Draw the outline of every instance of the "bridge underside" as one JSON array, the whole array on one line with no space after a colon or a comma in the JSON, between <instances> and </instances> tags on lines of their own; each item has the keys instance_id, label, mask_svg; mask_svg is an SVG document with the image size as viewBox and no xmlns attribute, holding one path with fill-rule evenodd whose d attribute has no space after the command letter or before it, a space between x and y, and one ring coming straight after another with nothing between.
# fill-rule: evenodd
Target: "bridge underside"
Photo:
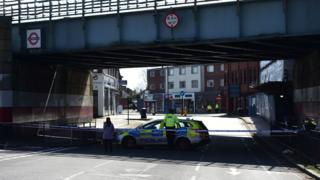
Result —
<instances>
[{"instance_id":1,"label":"bridge underside","mask_svg":"<svg viewBox=\"0 0 320 180\"><path fill-rule=\"evenodd\" d=\"M43 53L39 54L23 53L15 53L13 57L18 61L44 63L58 64L91 68L108 68L112 67L119 68L138 67L161 66L188 64L203 64L225 62L258 61L262 60L283 59L297 59L319 49L320 45L320 35L307 35L305 36L282 36L266 38L249 38L238 40L232 40L200 42L183 42L163 44L151 44L135 46L122 46L114 48L104 48L77 51L73 51L58 53Z\"/></svg>"}]
</instances>

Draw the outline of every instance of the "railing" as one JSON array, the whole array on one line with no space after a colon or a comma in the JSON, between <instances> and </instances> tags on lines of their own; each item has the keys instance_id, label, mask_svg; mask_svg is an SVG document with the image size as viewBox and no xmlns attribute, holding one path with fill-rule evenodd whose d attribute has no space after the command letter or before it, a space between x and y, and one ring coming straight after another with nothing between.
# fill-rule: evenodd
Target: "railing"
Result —
<instances>
[{"instance_id":1,"label":"railing","mask_svg":"<svg viewBox=\"0 0 320 180\"><path fill-rule=\"evenodd\" d=\"M65 18L80 17L100 15L110 14L114 14L138 11L151 10L174 8L178 7L193 6L217 3L221 3L238 1L240 0L2 0L0 3L0 16L12 16L12 23L21 23L39 21L46 21L60 19Z\"/></svg>"}]
</instances>

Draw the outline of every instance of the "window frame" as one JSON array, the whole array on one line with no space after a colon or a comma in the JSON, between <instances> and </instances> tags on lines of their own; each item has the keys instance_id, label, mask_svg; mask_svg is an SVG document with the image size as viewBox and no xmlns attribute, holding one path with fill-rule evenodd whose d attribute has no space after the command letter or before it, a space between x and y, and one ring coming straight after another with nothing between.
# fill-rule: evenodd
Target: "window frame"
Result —
<instances>
[{"instance_id":1,"label":"window frame","mask_svg":"<svg viewBox=\"0 0 320 180\"><path fill-rule=\"evenodd\" d=\"M169 68L168 72L168 76L174 76L174 68ZM171 74L171 72L172 72L172 73Z\"/></svg>"},{"instance_id":2,"label":"window frame","mask_svg":"<svg viewBox=\"0 0 320 180\"><path fill-rule=\"evenodd\" d=\"M186 75L186 67L179 67L179 75Z\"/></svg>"},{"instance_id":3,"label":"window frame","mask_svg":"<svg viewBox=\"0 0 320 180\"><path fill-rule=\"evenodd\" d=\"M214 79L208 79L206 83L207 87L209 88L213 88L214 86L214 82L215 84ZM212 82L212 86L209 86L209 82Z\"/></svg>"},{"instance_id":4,"label":"window frame","mask_svg":"<svg viewBox=\"0 0 320 180\"><path fill-rule=\"evenodd\" d=\"M215 72L215 68L214 65L207 65L207 68L206 69L208 73L212 73ZM212 67L212 71L211 72L210 67Z\"/></svg>"},{"instance_id":5,"label":"window frame","mask_svg":"<svg viewBox=\"0 0 320 180\"><path fill-rule=\"evenodd\" d=\"M174 82L168 82L168 89L174 89ZM172 87L169 85L172 84Z\"/></svg>"},{"instance_id":6,"label":"window frame","mask_svg":"<svg viewBox=\"0 0 320 180\"><path fill-rule=\"evenodd\" d=\"M191 88L199 88L199 81L197 80L192 80L191 83ZM196 87L194 87L194 82L196 82Z\"/></svg>"},{"instance_id":7,"label":"window frame","mask_svg":"<svg viewBox=\"0 0 320 180\"><path fill-rule=\"evenodd\" d=\"M219 83L220 87L224 87L225 86L225 82L223 77L221 80L220 78L220 85Z\"/></svg>"},{"instance_id":8,"label":"window frame","mask_svg":"<svg viewBox=\"0 0 320 180\"><path fill-rule=\"evenodd\" d=\"M198 74L199 72L199 67L197 66L191 66L191 74ZM194 71L194 67L196 70L197 71Z\"/></svg>"},{"instance_id":9,"label":"window frame","mask_svg":"<svg viewBox=\"0 0 320 180\"><path fill-rule=\"evenodd\" d=\"M186 81L179 81L179 88L181 89L185 89L186 87ZM181 83L184 83L184 87L181 87Z\"/></svg>"},{"instance_id":10,"label":"window frame","mask_svg":"<svg viewBox=\"0 0 320 180\"><path fill-rule=\"evenodd\" d=\"M155 72L156 71L152 70L150 72L150 77L155 77Z\"/></svg>"},{"instance_id":11,"label":"window frame","mask_svg":"<svg viewBox=\"0 0 320 180\"><path fill-rule=\"evenodd\" d=\"M221 64L220 67L220 71L224 71L224 64Z\"/></svg>"}]
</instances>

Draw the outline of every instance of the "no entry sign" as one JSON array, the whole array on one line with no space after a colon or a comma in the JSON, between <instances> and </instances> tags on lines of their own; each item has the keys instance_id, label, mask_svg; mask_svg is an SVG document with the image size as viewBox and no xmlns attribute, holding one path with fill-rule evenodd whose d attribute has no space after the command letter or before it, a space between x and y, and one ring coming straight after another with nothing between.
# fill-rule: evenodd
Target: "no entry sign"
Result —
<instances>
[{"instance_id":1,"label":"no entry sign","mask_svg":"<svg viewBox=\"0 0 320 180\"><path fill-rule=\"evenodd\" d=\"M172 29L176 27L178 25L179 21L179 17L174 13L170 13L166 15L164 21L165 21L165 25L170 28Z\"/></svg>"},{"instance_id":2,"label":"no entry sign","mask_svg":"<svg viewBox=\"0 0 320 180\"><path fill-rule=\"evenodd\" d=\"M41 48L41 30L39 29L33 29L31 30L27 30L27 34L26 38L27 44L27 48Z\"/></svg>"}]
</instances>

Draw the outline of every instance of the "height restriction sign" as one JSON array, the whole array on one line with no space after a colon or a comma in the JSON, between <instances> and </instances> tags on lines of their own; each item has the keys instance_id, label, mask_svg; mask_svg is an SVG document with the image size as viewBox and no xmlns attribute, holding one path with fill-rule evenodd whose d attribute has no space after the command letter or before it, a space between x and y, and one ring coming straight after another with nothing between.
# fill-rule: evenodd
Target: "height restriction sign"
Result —
<instances>
[{"instance_id":1,"label":"height restriction sign","mask_svg":"<svg viewBox=\"0 0 320 180\"><path fill-rule=\"evenodd\" d=\"M165 25L170 28L172 29L176 27L178 25L179 21L179 17L174 13L170 13L166 15L164 21L165 21Z\"/></svg>"},{"instance_id":2,"label":"height restriction sign","mask_svg":"<svg viewBox=\"0 0 320 180\"><path fill-rule=\"evenodd\" d=\"M30 30L27 30L26 39L27 43L27 47L28 49L35 48L41 48L41 30L39 29L34 29Z\"/></svg>"}]
</instances>

